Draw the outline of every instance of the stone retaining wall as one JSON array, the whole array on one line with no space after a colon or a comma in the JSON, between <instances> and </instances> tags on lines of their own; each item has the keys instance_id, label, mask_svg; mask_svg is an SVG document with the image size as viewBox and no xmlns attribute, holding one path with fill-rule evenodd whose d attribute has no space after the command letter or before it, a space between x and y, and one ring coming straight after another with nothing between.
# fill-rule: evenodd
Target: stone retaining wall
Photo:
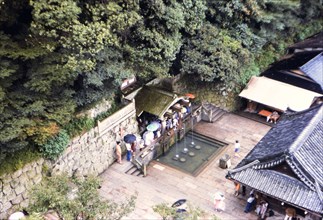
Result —
<instances>
[{"instance_id":1,"label":"stone retaining wall","mask_svg":"<svg viewBox=\"0 0 323 220\"><path fill-rule=\"evenodd\" d=\"M183 79L177 80L174 84L174 89L177 93L182 94L189 93L193 93L196 97L194 101L201 101L211 103L218 107L228 111L233 111L240 108L239 103L239 98L233 90L229 93L221 87L221 84L217 83L206 83L208 82L197 84L186 78L181 78Z\"/></svg>"},{"instance_id":2,"label":"stone retaining wall","mask_svg":"<svg viewBox=\"0 0 323 220\"><path fill-rule=\"evenodd\" d=\"M28 205L28 195L27 191L34 185L42 181L42 171L45 166L53 175L65 172L70 175L75 174L85 176L90 174L97 175L101 173L111 165L115 160L114 151L116 140L120 140L123 135L129 133L138 133L138 127L136 119L135 106L134 102L132 102L117 112L101 122L94 128L80 136L73 139L62 155L56 161L45 161L43 159L27 164L21 169L11 174L7 174L0 177L0 219L6 219L11 213Z\"/></svg>"},{"instance_id":3,"label":"stone retaining wall","mask_svg":"<svg viewBox=\"0 0 323 220\"><path fill-rule=\"evenodd\" d=\"M8 217L8 213L11 213L15 208L22 207L27 207L28 203L28 191L32 186L41 182L42 178L42 167L45 159L40 159L25 165L23 168L11 174L7 174L0 177L0 219L4 219Z\"/></svg>"},{"instance_id":4,"label":"stone retaining wall","mask_svg":"<svg viewBox=\"0 0 323 220\"><path fill-rule=\"evenodd\" d=\"M103 121L98 123L98 126L81 136L74 138L62 156L59 157L55 162L50 165L53 174L56 174L64 172L70 175L75 174L85 176L91 174L97 175L101 173L111 165L115 160L115 154L114 152L116 141L121 139L122 134L134 133L134 134L138 132L134 102L132 102L125 107Z\"/></svg>"}]
</instances>

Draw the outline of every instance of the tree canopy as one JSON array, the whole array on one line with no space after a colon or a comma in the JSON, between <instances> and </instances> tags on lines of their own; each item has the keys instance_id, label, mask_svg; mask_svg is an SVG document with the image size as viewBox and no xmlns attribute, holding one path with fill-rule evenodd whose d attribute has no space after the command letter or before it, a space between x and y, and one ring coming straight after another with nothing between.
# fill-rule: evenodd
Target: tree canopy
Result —
<instances>
[{"instance_id":1,"label":"tree canopy","mask_svg":"<svg viewBox=\"0 0 323 220\"><path fill-rule=\"evenodd\" d=\"M102 99L114 97L122 80L133 75L143 80L177 74L189 75L198 81L217 82L223 83L224 87L229 90L244 83L249 76L258 73L275 59L289 43L306 37L322 30L322 5L314 0L288 0L284 1L264 0L231 0L225 1L203 0L66 0L0 0L0 161L8 154L27 148L37 149L46 144L74 117L76 111Z\"/></svg>"}]
</instances>

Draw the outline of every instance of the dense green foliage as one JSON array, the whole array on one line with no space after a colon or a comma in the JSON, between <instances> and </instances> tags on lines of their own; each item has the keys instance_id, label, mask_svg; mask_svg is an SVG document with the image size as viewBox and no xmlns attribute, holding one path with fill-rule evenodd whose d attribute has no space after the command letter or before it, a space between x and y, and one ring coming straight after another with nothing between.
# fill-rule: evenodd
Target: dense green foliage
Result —
<instances>
[{"instance_id":1,"label":"dense green foliage","mask_svg":"<svg viewBox=\"0 0 323 220\"><path fill-rule=\"evenodd\" d=\"M70 139L69 136L65 130L61 129L59 133L49 139L46 143L42 145L40 150L45 157L50 159L54 159L58 157L66 148L68 144Z\"/></svg>"},{"instance_id":2,"label":"dense green foliage","mask_svg":"<svg viewBox=\"0 0 323 220\"><path fill-rule=\"evenodd\" d=\"M133 75L144 81L152 78L180 74L186 74L198 81L223 83L223 88L229 91L234 88L238 90L252 75L256 75L282 54L287 46L296 40L300 40L322 30L322 6L317 0L288 0L284 1L266 0L229 0L225 1L203 0L138 0L134 1L116 0L0 0L0 162L8 155L31 146L39 150L47 148L49 141L56 137L62 128L71 122L74 127L82 126L74 133L68 128L69 135L74 136L83 131L83 122L88 125L87 121L75 122L75 112L104 98L113 100L117 95L118 88L123 79Z\"/></svg>"},{"instance_id":3,"label":"dense green foliage","mask_svg":"<svg viewBox=\"0 0 323 220\"><path fill-rule=\"evenodd\" d=\"M59 176L49 177L41 181L40 185L35 186L30 193L30 197L31 201L27 211L33 216L44 214L49 210L53 210L58 214L61 219L77 219L77 215L83 219L101 219L116 220L127 214L133 210L136 196L133 196L123 203L118 204L110 201L102 201L99 195L98 190L100 183L99 178L90 177L84 180L80 180L76 178L69 178L63 175Z\"/></svg>"},{"instance_id":4,"label":"dense green foliage","mask_svg":"<svg viewBox=\"0 0 323 220\"><path fill-rule=\"evenodd\" d=\"M64 128L69 136L70 138L75 137L83 133L84 132L88 131L92 128L94 127L94 120L86 117L82 117L80 118L76 118L70 121Z\"/></svg>"},{"instance_id":5,"label":"dense green foliage","mask_svg":"<svg viewBox=\"0 0 323 220\"><path fill-rule=\"evenodd\" d=\"M9 174L14 172L24 167L25 164L32 162L40 158L41 158L41 154L31 149L26 148L21 150L20 150L8 156L6 161L4 162L5 161L0 162L0 168L1 166L0 172L0 176L4 175L5 174Z\"/></svg>"},{"instance_id":6,"label":"dense green foliage","mask_svg":"<svg viewBox=\"0 0 323 220\"><path fill-rule=\"evenodd\" d=\"M205 212L198 207L193 207L190 203L182 205L181 209L185 209L187 211L181 212L177 212L178 207L172 207L171 204L163 203L153 206L153 211L157 213L161 216L163 220L170 219L179 219L192 220L196 220L205 218ZM215 215L214 220L218 219Z\"/></svg>"}]
</instances>

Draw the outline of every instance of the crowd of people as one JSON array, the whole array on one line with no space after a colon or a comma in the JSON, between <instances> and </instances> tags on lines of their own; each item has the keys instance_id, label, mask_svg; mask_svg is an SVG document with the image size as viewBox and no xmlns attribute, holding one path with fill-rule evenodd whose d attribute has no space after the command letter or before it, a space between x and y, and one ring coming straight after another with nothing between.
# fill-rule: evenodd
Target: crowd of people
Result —
<instances>
[{"instance_id":1,"label":"crowd of people","mask_svg":"<svg viewBox=\"0 0 323 220\"><path fill-rule=\"evenodd\" d=\"M191 108L189 102L188 102L187 106L178 104L173 105L176 110L169 109L165 114L163 118L158 118L157 116L144 112L141 116L137 118L140 133L142 134L139 138L139 134L135 142L129 143L125 143L126 151L126 157L127 161L132 161L133 157L135 157L139 148L139 152L144 148L153 145L161 136L165 135L170 136L172 131L178 130L182 125L182 119L191 112ZM122 153L121 149L120 142L118 141L115 148L117 160L118 163L122 164ZM153 124L156 126L152 129L149 129L149 126Z\"/></svg>"}]
</instances>

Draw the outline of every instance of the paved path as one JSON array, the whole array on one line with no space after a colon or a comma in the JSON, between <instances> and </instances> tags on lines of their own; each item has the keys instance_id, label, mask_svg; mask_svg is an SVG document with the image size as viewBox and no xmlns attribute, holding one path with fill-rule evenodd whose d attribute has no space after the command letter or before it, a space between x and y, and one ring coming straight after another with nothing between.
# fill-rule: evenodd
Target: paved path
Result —
<instances>
[{"instance_id":1,"label":"paved path","mask_svg":"<svg viewBox=\"0 0 323 220\"><path fill-rule=\"evenodd\" d=\"M212 219L215 215L222 219L258 219L254 213L245 214L243 211L246 202L246 198L233 196L234 191L234 187L233 183L225 178L227 170L219 168L219 159L224 153L233 154L233 148L235 140L239 140L241 144L240 158L233 158L231 168L234 168L237 164L256 144L268 131L271 127L233 114L228 113L215 123L211 123L201 122L195 126L194 130L199 133L229 143L228 147L212 161L208 165L198 176L194 177L154 161L147 167L148 176L144 178L130 175L124 173L129 166L129 162L124 160L122 165L115 163L101 175L103 182L100 194L102 197L116 201L122 201L136 192L138 193L135 210L123 219L161 219L160 215L153 212L152 207L157 204L164 203L172 204L179 199L185 198L195 207L199 207L204 210L207 214L205 218ZM211 195L218 191L222 191L225 195L226 210L221 213L214 211L211 199ZM282 216L272 217L266 219L282 219Z\"/></svg>"}]
</instances>

